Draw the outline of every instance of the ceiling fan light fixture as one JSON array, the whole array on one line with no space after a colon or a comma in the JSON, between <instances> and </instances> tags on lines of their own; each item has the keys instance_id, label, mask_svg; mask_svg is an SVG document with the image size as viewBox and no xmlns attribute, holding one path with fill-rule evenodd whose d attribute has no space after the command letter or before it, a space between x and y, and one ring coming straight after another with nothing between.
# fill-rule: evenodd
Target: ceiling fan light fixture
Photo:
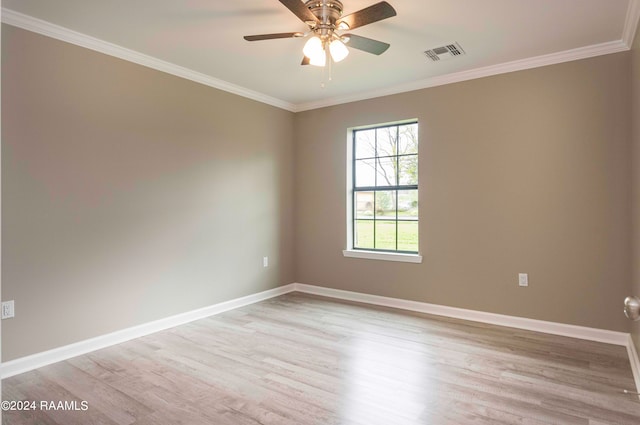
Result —
<instances>
[{"instance_id":1,"label":"ceiling fan light fixture","mask_svg":"<svg viewBox=\"0 0 640 425\"><path fill-rule=\"evenodd\" d=\"M340 62L348 56L351 48L377 55L384 53L391 45L361 36L346 34L342 35L337 33L346 30L351 30L396 16L396 10L386 1L380 1L373 5L344 16L342 0L278 0L282 4L308 26L307 32L296 32L265 34L244 36L244 40L251 41L307 37L310 33L312 36L305 44L303 49L304 55L301 65L312 65L323 67L329 62ZM344 45L348 43L349 48Z\"/></svg>"},{"instance_id":2,"label":"ceiling fan light fixture","mask_svg":"<svg viewBox=\"0 0 640 425\"><path fill-rule=\"evenodd\" d=\"M332 59L336 62L340 62L348 56L349 51L341 40L335 39L330 44L329 48Z\"/></svg>"}]
</instances>

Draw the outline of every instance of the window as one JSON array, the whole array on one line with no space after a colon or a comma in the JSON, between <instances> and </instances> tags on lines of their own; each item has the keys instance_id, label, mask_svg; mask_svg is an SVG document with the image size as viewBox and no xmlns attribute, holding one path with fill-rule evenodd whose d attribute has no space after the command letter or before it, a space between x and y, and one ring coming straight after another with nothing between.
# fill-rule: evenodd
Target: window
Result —
<instances>
[{"instance_id":1,"label":"window","mask_svg":"<svg viewBox=\"0 0 640 425\"><path fill-rule=\"evenodd\" d=\"M411 254L417 254L419 250L418 239L418 123L414 121L397 124L353 130L351 166L352 180L350 218L351 250L375 251Z\"/></svg>"}]
</instances>

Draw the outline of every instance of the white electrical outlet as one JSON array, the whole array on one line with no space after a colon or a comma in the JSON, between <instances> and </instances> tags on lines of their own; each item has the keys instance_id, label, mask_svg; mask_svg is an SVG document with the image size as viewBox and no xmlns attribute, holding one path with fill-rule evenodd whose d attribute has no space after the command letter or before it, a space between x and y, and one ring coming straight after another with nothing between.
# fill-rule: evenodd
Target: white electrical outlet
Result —
<instances>
[{"instance_id":1,"label":"white electrical outlet","mask_svg":"<svg viewBox=\"0 0 640 425\"><path fill-rule=\"evenodd\" d=\"M519 273L518 277L519 281L519 286L523 287L527 287L528 285L528 274L526 273Z\"/></svg>"},{"instance_id":2,"label":"white electrical outlet","mask_svg":"<svg viewBox=\"0 0 640 425\"><path fill-rule=\"evenodd\" d=\"M2 303L1 318L4 319L13 318L15 315L14 304L14 300L3 302Z\"/></svg>"},{"instance_id":3,"label":"white electrical outlet","mask_svg":"<svg viewBox=\"0 0 640 425\"><path fill-rule=\"evenodd\" d=\"M267 268L269 264L269 260L267 256L266 256L264 257L263 258L263 267Z\"/></svg>"}]
</instances>

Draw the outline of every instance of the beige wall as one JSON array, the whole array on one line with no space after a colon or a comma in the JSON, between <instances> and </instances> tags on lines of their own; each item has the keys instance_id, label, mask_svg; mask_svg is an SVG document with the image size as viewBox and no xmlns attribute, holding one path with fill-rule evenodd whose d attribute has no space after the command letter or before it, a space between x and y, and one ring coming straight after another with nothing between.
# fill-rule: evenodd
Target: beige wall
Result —
<instances>
[{"instance_id":1,"label":"beige wall","mask_svg":"<svg viewBox=\"0 0 640 425\"><path fill-rule=\"evenodd\" d=\"M627 332L629 326L621 312L622 301L630 286L630 115L629 108L630 54L621 53L300 113L295 120L296 282L504 314ZM346 242L346 135L349 127L416 118L420 121L420 242L423 264L396 263L342 257ZM529 272L529 288L518 288L517 273Z\"/></svg>"},{"instance_id":2,"label":"beige wall","mask_svg":"<svg viewBox=\"0 0 640 425\"><path fill-rule=\"evenodd\" d=\"M2 45L2 299L16 301L16 318L2 321L2 357L4 361L292 282L292 196L293 114L289 112L3 24ZM262 268L262 256L270 255L270 268Z\"/></svg>"},{"instance_id":3,"label":"beige wall","mask_svg":"<svg viewBox=\"0 0 640 425\"><path fill-rule=\"evenodd\" d=\"M12 359L294 281L465 308L622 331L629 330L620 308L631 282L631 120L629 83L634 83L635 117L638 110L638 43L632 54L622 53L295 114L5 25L2 40L2 191L2 300L16 299L16 318L3 321L3 361ZM420 185L422 265L343 258L346 241L346 134L349 127L418 117L421 127ZM517 287L517 272L529 272L530 287ZM635 205L640 209L640 171L635 175ZM638 120L634 120L636 154L640 151ZM270 255L270 268L262 269L262 255ZM640 293L640 275L637 271L635 291ZM634 238L640 247L640 232Z\"/></svg>"},{"instance_id":4,"label":"beige wall","mask_svg":"<svg viewBox=\"0 0 640 425\"><path fill-rule=\"evenodd\" d=\"M632 288L628 295L634 295L640 297L640 23L639 25L631 51L632 71L631 69L632 115L632 123L633 153L632 157L633 165L633 192L632 203L633 207L632 211L633 223L633 250L632 263L633 273ZM640 321L633 324L632 336L636 345L636 349L640 354Z\"/></svg>"}]
</instances>

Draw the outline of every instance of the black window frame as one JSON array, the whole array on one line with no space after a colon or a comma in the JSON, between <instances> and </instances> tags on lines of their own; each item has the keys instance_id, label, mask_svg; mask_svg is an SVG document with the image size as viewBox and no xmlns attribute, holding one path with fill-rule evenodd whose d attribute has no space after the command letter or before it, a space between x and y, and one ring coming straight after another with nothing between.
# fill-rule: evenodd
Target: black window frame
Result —
<instances>
[{"instance_id":1,"label":"black window frame","mask_svg":"<svg viewBox=\"0 0 640 425\"><path fill-rule=\"evenodd\" d=\"M399 159L402 157L415 156L417 160L419 157L419 137L418 140L418 147L416 153L378 156L378 130L386 128L396 127L396 136L399 144L399 130L401 126L418 124L418 120L413 120L396 123L357 128L352 130L351 161L351 215L350 219L351 223L351 249L359 251L364 251L405 254L419 254L420 245L418 240L418 251L398 250L398 222L405 221L417 222L419 230L419 213L417 219L399 219L398 214L398 192L405 190L415 190L419 194L419 187L418 180L416 184L408 185L400 185L400 172ZM377 164L379 159L395 157L398 162L395 179L396 186L381 186L377 185L377 171L374 171L375 178L374 186L368 186L358 187L356 184L356 165L358 160L371 159ZM375 248L376 242L376 221L395 221L395 250ZM395 202L395 218L376 219L376 192L381 192L383 191L396 191ZM357 158L356 142L357 132L375 130L375 146L374 157L361 158ZM359 192L374 192L373 217L372 219L357 218L356 194ZM373 221L373 248L356 247L356 229L358 220L363 221ZM419 160L415 166L419 167Z\"/></svg>"}]
</instances>

